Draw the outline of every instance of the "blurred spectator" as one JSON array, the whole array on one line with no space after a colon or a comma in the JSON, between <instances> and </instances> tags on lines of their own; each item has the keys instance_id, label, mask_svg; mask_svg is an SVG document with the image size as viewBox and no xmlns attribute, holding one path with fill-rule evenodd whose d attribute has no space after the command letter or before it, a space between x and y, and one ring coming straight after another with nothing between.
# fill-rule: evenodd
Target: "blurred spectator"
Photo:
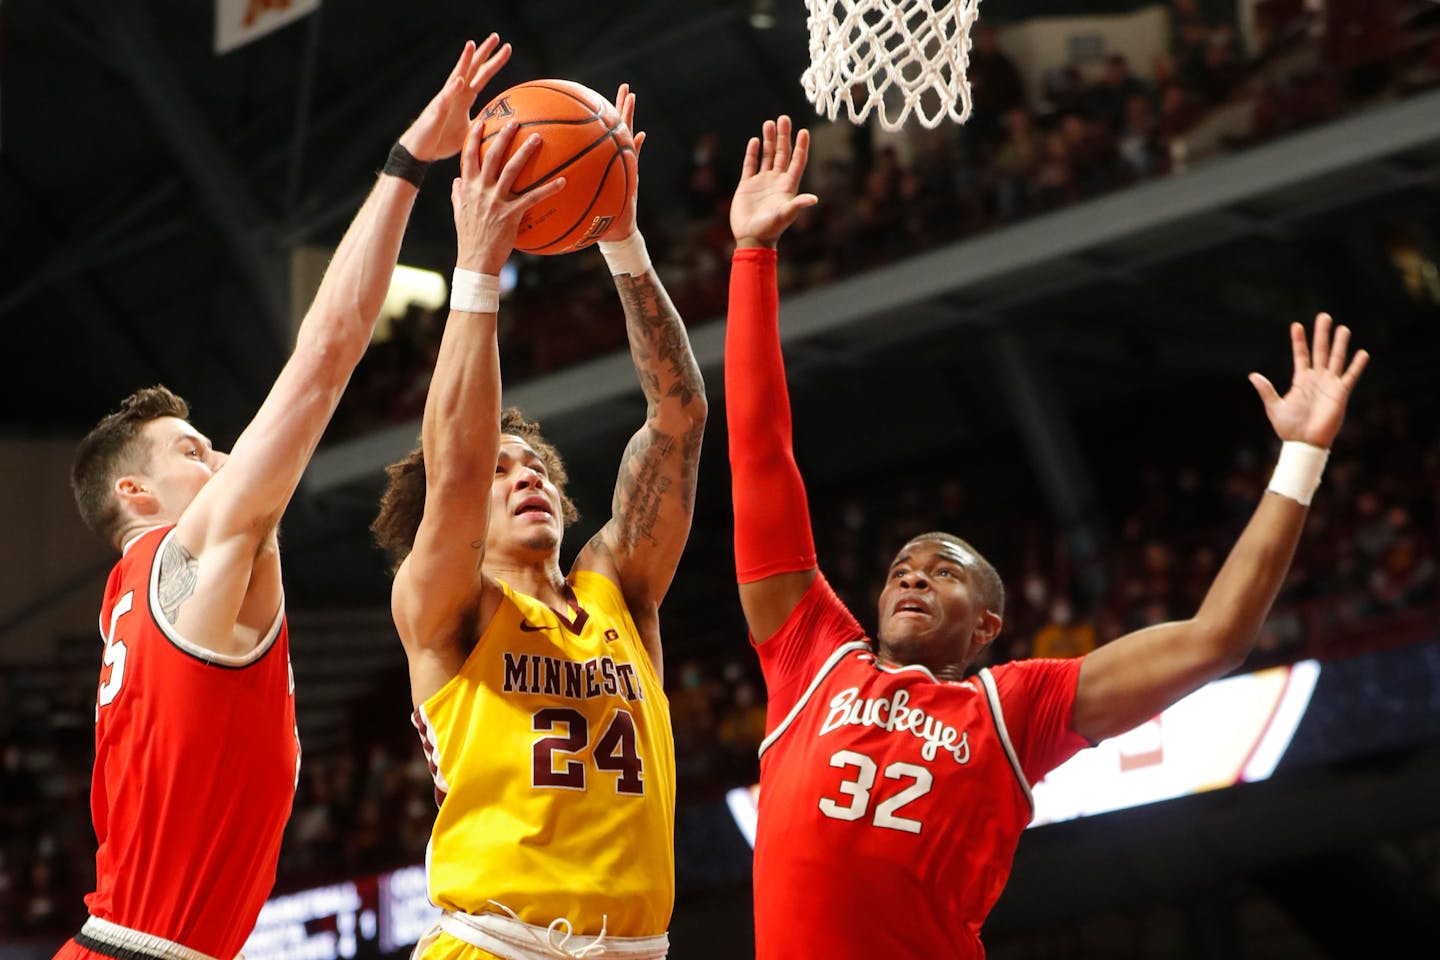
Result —
<instances>
[{"instance_id":1,"label":"blurred spectator","mask_svg":"<svg viewBox=\"0 0 1440 960\"><path fill-rule=\"evenodd\" d=\"M1131 73L1127 59L1121 54L1115 53L1107 58L1105 69L1099 82L1089 93L1087 114L1095 120L1106 125L1112 133L1118 133L1124 122L1129 103L1132 98L1146 96L1146 85Z\"/></svg>"},{"instance_id":2,"label":"blurred spectator","mask_svg":"<svg viewBox=\"0 0 1440 960\"><path fill-rule=\"evenodd\" d=\"M990 163L989 168L996 190L996 212L1001 219L1010 219L1024 211L1028 205L1031 181L1040 166L1044 144L1043 138L1034 128L1030 115L1022 109L1014 109L1005 115L1006 136Z\"/></svg>"},{"instance_id":3,"label":"blurred spectator","mask_svg":"<svg viewBox=\"0 0 1440 960\"><path fill-rule=\"evenodd\" d=\"M719 137L713 132L706 132L698 138L693 149L685 184L686 208L690 217L695 220L706 220L716 216L729 198L733 185L729 183L728 171L723 176L718 167Z\"/></svg>"},{"instance_id":4,"label":"blurred spectator","mask_svg":"<svg viewBox=\"0 0 1440 960\"><path fill-rule=\"evenodd\" d=\"M1060 115L1084 111L1087 94L1087 88L1078 68L1072 64L1061 67L1049 69L1042 74L1042 104L1038 107L1036 112L1043 116Z\"/></svg>"},{"instance_id":5,"label":"blurred spectator","mask_svg":"<svg viewBox=\"0 0 1440 960\"><path fill-rule=\"evenodd\" d=\"M981 22L974 30L967 75L971 85L972 114L966 131L975 137L978 146L983 149L997 143L1003 134L1002 120L1011 110L1027 110L1024 85L1015 63L999 47L997 30Z\"/></svg>"},{"instance_id":6,"label":"blurred spectator","mask_svg":"<svg viewBox=\"0 0 1440 960\"><path fill-rule=\"evenodd\" d=\"M1157 124L1151 110L1150 101L1146 96L1134 95L1127 101L1118 139L1117 148L1119 156L1133 178L1141 179L1159 174L1163 171L1168 160L1168 145L1159 137Z\"/></svg>"},{"instance_id":7,"label":"blurred spectator","mask_svg":"<svg viewBox=\"0 0 1440 960\"><path fill-rule=\"evenodd\" d=\"M1051 605L1049 622L1036 633L1032 643L1031 655L1038 658L1070 658L1081 657L1095 649L1097 644L1095 628L1089 622L1075 622L1071 605L1068 599L1058 598Z\"/></svg>"},{"instance_id":8,"label":"blurred spectator","mask_svg":"<svg viewBox=\"0 0 1440 960\"><path fill-rule=\"evenodd\" d=\"M1079 193L1079 187L1072 162L1069 140L1061 130L1053 130L1044 137L1042 151L1032 175L1028 191L1037 209L1050 209L1072 202Z\"/></svg>"}]
</instances>

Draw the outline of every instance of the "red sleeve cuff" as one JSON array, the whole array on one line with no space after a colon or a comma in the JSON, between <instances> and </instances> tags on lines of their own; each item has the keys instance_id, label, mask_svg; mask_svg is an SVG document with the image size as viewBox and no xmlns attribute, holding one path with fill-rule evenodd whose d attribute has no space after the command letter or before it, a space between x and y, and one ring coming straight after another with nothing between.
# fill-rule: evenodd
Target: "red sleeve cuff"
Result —
<instances>
[{"instance_id":1,"label":"red sleeve cuff","mask_svg":"<svg viewBox=\"0 0 1440 960\"><path fill-rule=\"evenodd\" d=\"M736 263L747 262L753 262L763 265L767 264L774 265L777 261L777 250L773 248L761 247L736 247L732 257L732 262Z\"/></svg>"}]
</instances>

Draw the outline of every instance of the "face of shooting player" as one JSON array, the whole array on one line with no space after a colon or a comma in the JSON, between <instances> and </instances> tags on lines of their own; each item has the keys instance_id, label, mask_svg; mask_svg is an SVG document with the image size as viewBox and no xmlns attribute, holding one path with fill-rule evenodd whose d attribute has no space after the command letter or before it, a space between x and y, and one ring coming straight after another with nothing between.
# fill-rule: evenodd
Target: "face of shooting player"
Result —
<instances>
[{"instance_id":1,"label":"face of shooting player","mask_svg":"<svg viewBox=\"0 0 1440 960\"><path fill-rule=\"evenodd\" d=\"M502 434L491 492L490 517L486 542L486 554L524 559L544 558L558 552L564 529L562 493L550 479L546 465L541 456L520 437Z\"/></svg>"}]
</instances>

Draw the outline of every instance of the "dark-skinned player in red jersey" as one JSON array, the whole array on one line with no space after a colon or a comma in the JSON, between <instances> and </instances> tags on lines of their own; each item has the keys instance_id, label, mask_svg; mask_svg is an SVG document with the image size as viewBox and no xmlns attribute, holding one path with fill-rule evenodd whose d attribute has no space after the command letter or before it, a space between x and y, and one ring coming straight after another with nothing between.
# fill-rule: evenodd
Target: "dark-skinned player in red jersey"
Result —
<instances>
[{"instance_id":1,"label":"dark-skinned player in red jersey","mask_svg":"<svg viewBox=\"0 0 1440 960\"><path fill-rule=\"evenodd\" d=\"M781 117L750 142L731 210L734 252L726 343L725 382L740 600L763 668L769 697L754 865L756 937L758 960L983 957L980 928L1005 884L1020 834L1032 816L1030 785L1084 747L1130 729L1243 662L1286 574L1331 443L1340 428L1349 395L1369 357L1361 350L1346 364L1349 331L1319 314L1310 346L1301 324L1292 324L1293 381L1283 398L1259 373L1250 376L1283 448L1270 486L1193 617L1128 633L1078 660L1024 660L965 674L1001 629L1005 593L998 573L974 547L950 533L921 533L899 550L880 597L877 638L872 642L817 569L805 491L792 451L790 414L778 328L775 243L800 210L818 199L798 191L808 152L807 131L792 139L789 118Z\"/></svg>"},{"instance_id":2,"label":"dark-skinned player in red jersey","mask_svg":"<svg viewBox=\"0 0 1440 960\"><path fill-rule=\"evenodd\" d=\"M189 423L187 404L162 386L139 390L89 432L77 450L71 477L78 507L87 524L121 554L105 588L99 623L105 646L97 693L96 750L90 801L97 840L96 889L85 898L90 917L56 955L61 960L230 960L240 952L274 883L281 839L298 777L299 755L277 527L355 367L371 340L425 166L460 151L479 90L507 61L511 49L493 35L478 46L469 42L439 93L399 139L374 187L342 239L297 333L294 350L257 412L227 456Z\"/></svg>"}]
</instances>

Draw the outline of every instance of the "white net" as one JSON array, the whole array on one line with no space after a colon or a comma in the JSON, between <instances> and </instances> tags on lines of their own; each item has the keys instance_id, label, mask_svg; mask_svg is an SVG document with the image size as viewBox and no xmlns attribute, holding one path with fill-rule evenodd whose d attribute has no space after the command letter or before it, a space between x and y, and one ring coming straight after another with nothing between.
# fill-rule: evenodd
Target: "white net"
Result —
<instances>
[{"instance_id":1,"label":"white net","mask_svg":"<svg viewBox=\"0 0 1440 960\"><path fill-rule=\"evenodd\" d=\"M979 0L807 0L811 64L802 77L803 89L818 111L834 121L843 103L852 122L862 123L874 108L885 130L898 130L913 111L922 125L933 129L947 117L963 123L971 111L970 90L966 75L970 45L970 30L978 15Z\"/></svg>"}]
</instances>

